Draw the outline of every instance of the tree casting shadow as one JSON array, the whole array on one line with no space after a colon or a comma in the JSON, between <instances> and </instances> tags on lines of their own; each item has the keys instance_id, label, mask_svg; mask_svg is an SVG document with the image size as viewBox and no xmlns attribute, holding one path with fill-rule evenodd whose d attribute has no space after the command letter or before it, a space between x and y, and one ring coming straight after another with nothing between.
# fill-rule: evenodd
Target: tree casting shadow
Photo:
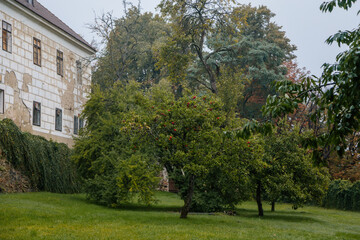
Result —
<instances>
[{"instance_id":1,"label":"tree casting shadow","mask_svg":"<svg viewBox=\"0 0 360 240\"><path fill-rule=\"evenodd\" d=\"M310 214L306 212L288 211L275 211L277 212L264 211L264 215L263 217L259 217L258 215L258 211L256 210L241 209L237 209L237 216L247 218L260 218L264 220L284 221L287 222L299 222L318 223L323 222L310 216L303 216L306 215L310 215Z\"/></svg>"}]
</instances>

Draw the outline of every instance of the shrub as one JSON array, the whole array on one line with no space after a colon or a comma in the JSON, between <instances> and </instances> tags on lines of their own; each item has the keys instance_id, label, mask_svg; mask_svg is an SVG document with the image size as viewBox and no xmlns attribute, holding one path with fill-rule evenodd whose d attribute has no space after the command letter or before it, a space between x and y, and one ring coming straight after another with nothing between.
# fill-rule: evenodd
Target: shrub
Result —
<instances>
[{"instance_id":1,"label":"shrub","mask_svg":"<svg viewBox=\"0 0 360 240\"><path fill-rule=\"evenodd\" d=\"M113 170L108 170L102 174L97 174L92 178L86 179L85 190L88 199L96 201L97 203L113 207L119 206L123 203L130 202L133 198L138 198L139 202L147 203L148 204L155 201L153 194L153 190L158 186L160 179L155 176L161 171L156 165L149 165L150 161L146 156L139 154L135 154L126 159L116 158L112 158Z\"/></svg>"},{"instance_id":2,"label":"shrub","mask_svg":"<svg viewBox=\"0 0 360 240\"><path fill-rule=\"evenodd\" d=\"M45 138L27 133L21 132L19 128L15 125L13 121L9 119L0 120L0 148L4 156L16 169L20 171L30 179L32 188L41 191L45 191L61 193L69 193L78 192L79 188L79 184L75 168L70 160L71 150L64 144L46 140Z\"/></svg>"},{"instance_id":3,"label":"shrub","mask_svg":"<svg viewBox=\"0 0 360 240\"><path fill-rule=\"evenodd\" d=\"M139 88L139 84L131 83L125 87L115 84L113 88L106 91L102 91L98 88L94 88L90 98L85 107L83 114L88 123L75 143L73 159L77 166L79 173L85 182L85 190L87 198L108 206L116 207L135 198L142 202L149 204L155 201L154 196L154 192L160 181L157 176L161 170L152 151L152 145L148 141L146 135L148 131L148 127L145 123L148 115L143 110L148 101L143 92Z\"/></svg>"}]
</instances>

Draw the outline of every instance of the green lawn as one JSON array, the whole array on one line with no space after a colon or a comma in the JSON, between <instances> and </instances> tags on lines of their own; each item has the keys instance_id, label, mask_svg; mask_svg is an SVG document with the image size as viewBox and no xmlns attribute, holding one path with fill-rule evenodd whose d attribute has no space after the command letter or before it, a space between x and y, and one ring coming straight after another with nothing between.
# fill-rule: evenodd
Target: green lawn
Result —
<instances>
[{"instance_id":1,"label":"green lawn","mask_svg":"<svg viewBox=\"0 0 360 240\"><path fill-rule=\"evenodd\" d=\"M228 216L220 213L215 215L191 214L188 219L180 219L176 210L183 204L176 195L168 193L158 193L159 204L150 208L134 205L121 209L112 209L90 203L84 199L84 195L68 195L45 193L29 193L25 194L16 194L0 195L0 239L135 239L253 239L360 239L360 213L331 210L313 207L307 207L293 212L290 205L277 205L277 212L273 213L265 210L265 218L257 218L256 203L248 202L239 207L237 216ZM264 206L269 210L269 206Z\"/></svg>"}]
</instances>

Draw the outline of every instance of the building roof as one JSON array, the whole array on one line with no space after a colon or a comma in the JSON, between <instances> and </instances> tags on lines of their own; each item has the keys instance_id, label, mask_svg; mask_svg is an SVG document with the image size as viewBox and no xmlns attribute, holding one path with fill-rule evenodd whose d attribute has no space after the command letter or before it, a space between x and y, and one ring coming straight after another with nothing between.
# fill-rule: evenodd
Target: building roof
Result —
<instances>
[{"instance_id":1,"label":"building roof","mask_svg":"<svg viewBox=\"0 0 360 240\"><path fill-rule=\"evenodd\" d=\"M84 44L95 52L97 51L85 40L78 34L74 31L46 8L37 1L33 0L33 4L29 4L27 0L15 0L16 2L20 4L47 21L61 30L65 32L77 40Z\"/></svg>"}]
</instances>

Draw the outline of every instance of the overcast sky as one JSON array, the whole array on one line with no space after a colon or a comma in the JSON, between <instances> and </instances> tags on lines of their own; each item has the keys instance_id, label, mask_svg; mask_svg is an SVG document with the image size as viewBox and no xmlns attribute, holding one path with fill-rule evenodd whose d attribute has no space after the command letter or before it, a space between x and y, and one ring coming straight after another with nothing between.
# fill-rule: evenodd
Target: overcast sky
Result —
<instances>
[{"instance_id":1,"label":"overcast sky","mask_svg":"<svg viewBox=\"0 0 360 240\"><path fill-rule=\"evenodd\" d=\"M358 26L360 17L356 14L359 9L359 2L348 12L338 9L331 13L322 13L318 8L324 0L238 0L238 2L246 4L251 3L253 6L264 5L268 6L277 16L273 19L278 25L282 26L287 36L298 48L296 52L298 62L300 67L306 67L313 74L319 76L321 73L321 65L326 62L333 63L336 56L340 51L337 45L329 46L324 43L327 38L339 30L350 30ZM94 37L94 33L93 35L86 25L94 22L95 14L100 15L105 12L113 12L113 16L120 17L123 15L122 0L60 0L62 1L37 0L46 7L74 30L85 38L90 43ZM155 12L155 8L161 0L141 0L142 11L150 11ZM134 0L132 2L138 2Z\"/></svg>"}]
</instances>

